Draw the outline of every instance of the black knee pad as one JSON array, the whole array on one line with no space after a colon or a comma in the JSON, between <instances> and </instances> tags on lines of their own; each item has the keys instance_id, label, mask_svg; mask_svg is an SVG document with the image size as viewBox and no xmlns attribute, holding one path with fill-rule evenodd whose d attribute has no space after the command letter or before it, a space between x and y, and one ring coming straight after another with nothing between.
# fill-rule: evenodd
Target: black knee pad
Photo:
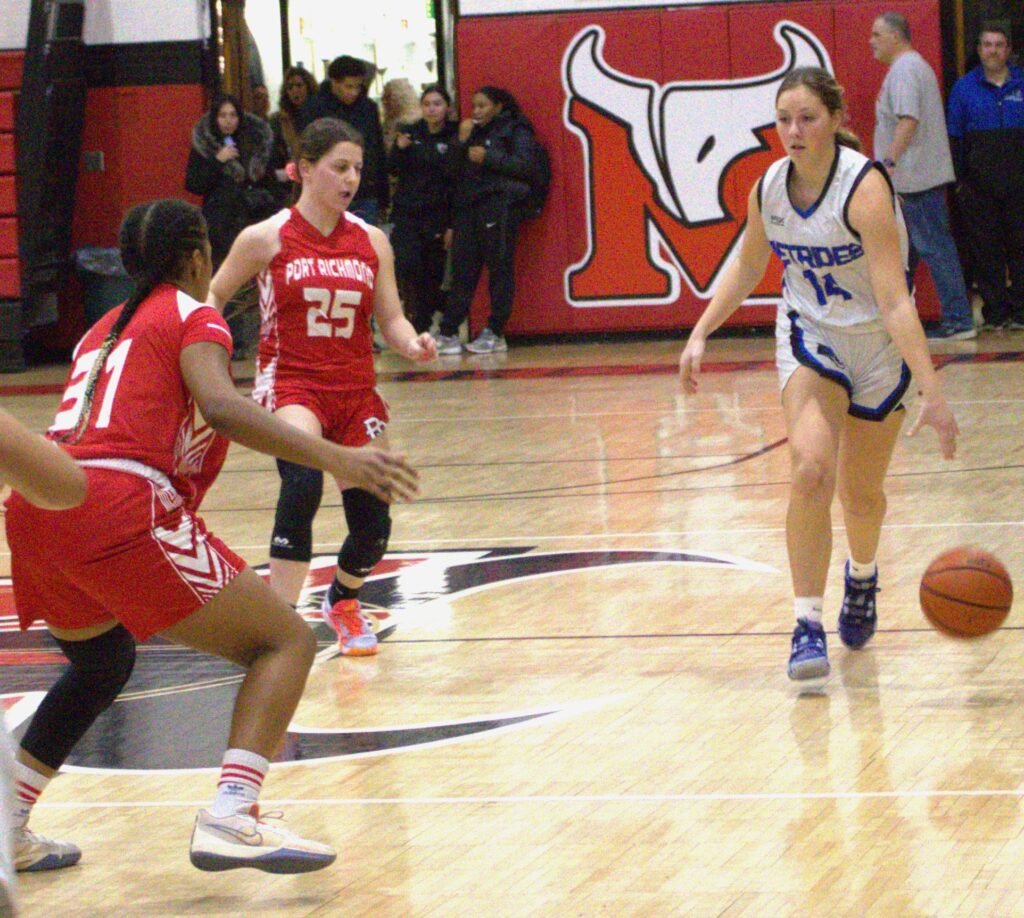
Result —
<instances>
[{"instance_id":1,"label":"black knee pad","mask_svg":"<svg viewBox=\"0 0 1024 918\"><path fill-rule=\"evenodd\" d=\"M322 498L324 477L321 471L278 459L277 464L281 481L281 486L275 514L275 520L269 553L271 557L287 560L309 562L312 557L312 525Z\"/></svg>"},{"instance_id":2,"label":"black knee pad","mask_svg":"<svg viewBox=\"0 0 1024 918\"><path fill-rule=\"evenodd\" d=\"M70 664L41 702L21 743L23 749L48 767L57 769L99 715L111 705L127 682L133 670L136 656L136 641L121 624L104 633L86 641L68 641L56 639Z\"/></svg>"},{"instance_id":3,"label":"black knee pad","mask_svg":"<svg viewBox=\"0 0 1024 918\"><path fill-rule=\"evenodd\" d=\"M338 567L344 572L358 578L365 578L383 557L387 548L391 530L390 505L363 489L351 488L345 490L342 495L344 509L349 533L338 555Z\"/></svg>"}]
</instances>

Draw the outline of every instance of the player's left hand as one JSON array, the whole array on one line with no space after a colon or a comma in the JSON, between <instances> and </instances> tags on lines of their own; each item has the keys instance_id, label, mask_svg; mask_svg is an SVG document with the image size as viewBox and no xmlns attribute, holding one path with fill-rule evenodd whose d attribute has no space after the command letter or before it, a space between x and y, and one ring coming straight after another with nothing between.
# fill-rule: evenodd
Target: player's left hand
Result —
<instances>
[{"instance_id":1,"label":"player's left hand","mask_svg":"<svg viewBox=\"0 0 1024 918\"><path fill-rule=\"evenodd\" d=\"M467 154L470 161L477 164L483 163L485 159L487 150L484 146L472 146L468 148Z\"/></svg>"},{"instance_id":2,"label":"player's left hand","mask_svg":"<svg viewBox=\"0 0 1024 918\"><path fill-rule=\"evenodd\" d=\"M438 357L436 341L429 333L425 332L415 338L405 353L406 357L415 362L428 362Z\"/></svg>"},{"instance_id":3,"label":"player's left hand","mask_svg":"<svg viewBox=\"0 0 1024 918\"><path fill-rule=\"evenodd\" d=\"M919 415L907 433L907 437L913 437L921 427L926 425L934 428L938 434L940 451L943 458L948 460L955 457L956 449L956 441L959 434L959 429L955 418L952 412L941 393L924 397Z\"/></svg>"}]
</instances>

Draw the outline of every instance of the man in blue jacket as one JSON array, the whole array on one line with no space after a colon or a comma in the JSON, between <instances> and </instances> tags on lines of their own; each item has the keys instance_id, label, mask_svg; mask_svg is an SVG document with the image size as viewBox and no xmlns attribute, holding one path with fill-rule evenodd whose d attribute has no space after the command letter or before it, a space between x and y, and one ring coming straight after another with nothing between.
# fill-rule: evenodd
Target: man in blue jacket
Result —
<instances>
[{"instance_id":1,"label":"man in blue jacket","mask_svg":"<svg viewBox=\"0 0 1024 918\"><path fill-rule=\"evenodd\" d=\"M385 165L385 151L379 109L366 93L366 69L363 62L351 56L344 55L334 59L328 67L327 78L320 86L318 92L307 100L301 112L301 128L320 117L331 117L343 120L360 133L364 140L363 165L361 181L350 211L375 226L379 223L381 214L387 209L389 193L388 177Z\"/></svg>"},{"instance_id":2,"label":"man in blue jacket","mask_svg":"<svg viewBox=\"0 0 1024 918\"><path fill-rule=\"evenodd\" d=\"M1024 69L1008 65L1011 49L1010 37L1001 25L985 25L978 40L980 64L956 82L948 100L947 124L958 185L958 199L968 236L976 283L984 302L983 314L986 326L1024 329ZM1007 272L1012 285L1007 287Z\"/></svg>"}]
</instances>

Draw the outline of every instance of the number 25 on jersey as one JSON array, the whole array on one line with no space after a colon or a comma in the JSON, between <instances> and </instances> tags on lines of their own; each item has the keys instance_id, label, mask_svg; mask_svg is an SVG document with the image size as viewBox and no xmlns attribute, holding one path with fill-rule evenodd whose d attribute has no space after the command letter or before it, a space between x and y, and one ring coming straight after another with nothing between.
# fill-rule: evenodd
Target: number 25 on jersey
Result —
<instances>
[{"instance_id":1,"label":"number 25 on jersey","mask_svg":"<svg viewBox=\"0 0 1024 918\"><path fill-rule=\"evenodd\" d=\"M355 326L356 307L361 302L362 292L349 290L338 290L332 291L321 288L304 288L303 295L305 300L314 304L309 307L307 313L307 329L309 337L331 337L352 338Z\"/></svg>"},{"instance_id":2,"label":"number 25 on jersey","mask_svg":"<svg viewBox=\"0 0 1024 918\"><path fill-rule=\"evenodd\" d=\"M100 348L82 355L77 359L62 401L71 403L56 415L50 430L55 431L70 430L77 426L84 404L85 391L90 373L100 353ZM133 339L126 339L119 342L117 346L109 353L97 384L97 389L104 375L108 377L100 409L92 426L98 429L109 427L117 390Z\"/></svg>"}]
</instances>

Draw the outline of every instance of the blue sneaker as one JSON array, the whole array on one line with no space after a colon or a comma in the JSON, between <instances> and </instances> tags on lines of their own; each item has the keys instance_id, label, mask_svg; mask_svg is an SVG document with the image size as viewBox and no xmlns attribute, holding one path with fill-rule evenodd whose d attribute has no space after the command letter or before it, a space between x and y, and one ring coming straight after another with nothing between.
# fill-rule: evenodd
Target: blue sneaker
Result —
<instances>
[{"instance_id":1,"label":"blue sneaker","mask_svg":"<svg viewBox=\"0 0 1024 918\"><path fill-rule=\"evenodd\" d=\"M830 669L827 653L827 644L826 635L822 625L804 618L799 618L792 639L792 648L787 671L790 679L797 680L817 679L828 676Z\"/></svg>"},{"instance_id":2,"label":"blue sneaker","mask_svg":"<svg viewBox=\"0 0 1024 918\"><path fill-rule=\"evenodd\" d=\"M845 572L845 590L842 608L838 620L838 628L841 640L849 649L862 649L875 633L877 624L875 595L878 591L877 574L868 580L860 580L851 577L847 561Z\"/></svg>"}]
</instances>

